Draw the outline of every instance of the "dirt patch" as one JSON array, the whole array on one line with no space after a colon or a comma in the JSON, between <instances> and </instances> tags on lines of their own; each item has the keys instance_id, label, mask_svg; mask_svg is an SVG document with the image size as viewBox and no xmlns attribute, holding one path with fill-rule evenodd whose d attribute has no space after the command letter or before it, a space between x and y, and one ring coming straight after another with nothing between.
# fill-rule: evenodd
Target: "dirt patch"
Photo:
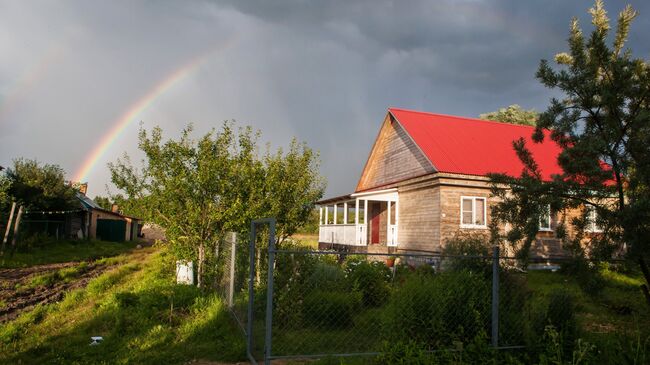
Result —
<instances>
[{"instance_id":1,"label":"dirt patch","mask_svg":"<svg viewBox=\"0 0 650 365\"><path fill-rule=\"evenodd\" d=\"M67 262L54 264L40 265L26 268L0 269L0 323L14 319L21 313L31 309L39 304L48 304L61 300L66 292L79 288L85 287L90 280L98 276L111 266L97 264L90 262L77 277L69 281L59 281L50 285L30 286L31 282L35 277L56 272L62 269L78 266L81 262Z\"/></svg>"}]
</instances>

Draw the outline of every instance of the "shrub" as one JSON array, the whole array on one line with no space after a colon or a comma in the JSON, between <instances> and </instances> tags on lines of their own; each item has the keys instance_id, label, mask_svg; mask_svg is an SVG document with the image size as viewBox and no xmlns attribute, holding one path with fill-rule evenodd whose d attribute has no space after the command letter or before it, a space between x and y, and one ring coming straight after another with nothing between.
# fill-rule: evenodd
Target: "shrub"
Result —
<instances>
[{"instance_id":1,"label":"shrub","mask_svg":"<svg viewBox=\"0 0 650 365\"><path fill-rule=\"evenodd\" d=\"M351 290L359 292L361 294L363 306L376 307L381 305L387 301L389 294L389 289L388 284L391 278L391 271L383 262L355 261L346 262L345 270L347 279Z\"/></svg>"},{"instance_id":2,"label":"shrub","mask_svg":"<svg viewBox=\"0 0 650 365\"><path fill-rule=\"evenodd\" d=\"M526 315L529 308L529 299L531 295L524 278L519 274L507 271L503 271L500 276L499 315L499 344L503 346L512 345L522 345L522 341L527 338L530 333L529 319Z\"/></svg>"},{"instance_id":3,"label":"shrub","mask_svg":"<svg viewBox=\"0 0 650 365\"><path fill-rule=\"evenodd\" d=\"M564 289L561 289L550 292L548 305L546 315L546 323L552 326L560 334L567 353L573 348L574 342L577 337L577 325L575 313L575 306L574 299L570 292Z\"/></svg>"},{"instance_id":4,"label":"shrub","mask_svg":"<svg viewBox=\"0 0 650 365\"><path fill-rule=\"evenodd\" d=\"M306 296L303 305L303 318L307 323L318 327L337 328L347 327L351 324L354 313L358 306L360 299L357 293L335 292L322 291L318 290L313 292Z\"/></svg>"},{"instance_id":5,"label":"shrub","mask_svg":"<svg viewBox=\"0 0 650 365\"><path fill-rule=\"evenodd\" d=\"M482 331L487 331L489 327L490 309L490 284L480 275L465 271L444 273L431 277L416 275L409 276L402 286L393 294L385 312L383 323L383 332L386 339L393 342L411 340L424 344L431 348L442 348L450 346L454 339L464 341L470 340Z\"/></svg>"},{"instance_id":6,"label":"shrub","mask_svg":"<svg viewBox=\"0 0 650 365\"><path fill-rule=\"evenodd\" d=\"M600 294L605 284L605 281L599 270L597 265L581 257L576 257L563 263L561 267L561 272L568 275L575 277L578 284L585 293L591 296L596 296Z\"/></svg>"},{"instance_id":7,"label":"shrub","mask_svg":"<svg viewBox=\"0 0 650 365\"><path fill-rule=\"evenodd\" d=\"M310 290L319 289L324 291L341 290L345 289L345 273L339 265L335 265L319 262L315 266L309 278L307 278L304 289L308 291Z\"/></svg>"},{"instance_id":8,"label":"shrub","mask_svg":"<svg viewBox=\"0 0 650 365\"><path fill-rule=\"evenodd\" d=\"M581 339L580 339L568 345L565 338L556 330L554 326L550 325L545 328L544 335L544 350L540 355L539 365L564 364L568 364L577 365L594 363L594 357L596 350L595 346Z\"/></svg>"},{"instance_id":9,"label":"shrub","mask_svg":"<svg viewBox=\"0 0 650 365\"><path fill-rule=\"evenodd\" d=\"M415 365L420 365L433 364L433 359L430 353L427 352L423 346L413 341L399 341L395 343L384 342L382 350L375 360L377 364L382 365L404 364Z\"/></svg>"},{"instance_id":10,"label":"shrub","mask_svg":"<svg viewBox=\"0 0 650 365\"><path fill-rule=\"evenodd\" d=\"M457 256L481 256L486 258L474 258L452 257L445 259L444 268L457 271L462 270L468 270L476 272L486 272L491 271L491 247L486 235L478 233L468 233L460 232L455 234L452 238L446 240L442 255Z\"/></svg>"}]
</instances>

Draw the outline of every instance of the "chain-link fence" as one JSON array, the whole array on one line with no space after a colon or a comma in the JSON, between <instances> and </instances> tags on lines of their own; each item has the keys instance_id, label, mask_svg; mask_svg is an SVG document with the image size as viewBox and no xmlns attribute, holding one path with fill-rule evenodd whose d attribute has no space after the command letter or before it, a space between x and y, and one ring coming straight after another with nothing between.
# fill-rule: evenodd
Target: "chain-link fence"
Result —
<instances>
[{"instance_id":1,"label":"chain-link fence","mask_svg":"<svg viewBox=\"0 0 650 365\"><path fill-rule=\"evenodd\" d=\"M489 255L438 255L418 253L345 253L329 251L316 251L294 246L275 249L271 228L268 246L257 250L255 229L248 242L230 243L229 257L228 266L231 271L223 286L224 298L247 337L250 361L267 363L279 359L377 355L398 342L414 342L430 351L457 349L464 344L480 342L497 349L516 349L528 346L543 334L547 324L563 327L571 305L552 286L562 287L563 276L555 271L565 264L562 259L549 259L530 263L524 271L521 262L513 258L500 256L498 247ZM264 220L263 224L272 224L272 220ZM540 289L540 283L551 285ZM540 269L536 275L531 269Z\"/></svg>"}]
</instances>

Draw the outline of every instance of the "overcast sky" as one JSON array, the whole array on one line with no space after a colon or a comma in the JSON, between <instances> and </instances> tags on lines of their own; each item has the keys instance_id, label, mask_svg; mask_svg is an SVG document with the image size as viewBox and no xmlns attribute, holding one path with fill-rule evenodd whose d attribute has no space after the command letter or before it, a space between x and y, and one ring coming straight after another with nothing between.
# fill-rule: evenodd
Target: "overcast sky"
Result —
<instances>
[{"instance_id":1,"label":"overcast sky","mask_svg":"<svg viewBox=\"0 0 650 365\"><path fill-rule=\"evenodd\" d=\"M230 119L262 130L262 142L284 147L294 136L321 152L321 172L328 180L327 196L352 192L388 106L473 117L516 102L526 108L545 109L551 94L533 77L540 60L565 50L569 21L574 14L580 18L586 31L591 29L587 12L593 1L493 1L471 0L425 1L141 1L15 1L0 1L0 165L7 166L17 156L61 165L72 179L90 152L133 105L189 62L202 59L198 66L146 105L97 162L88 177L91 196L104 195L110 179L106 165L125 152L138 157L136 138L140 120L147 129L160 124L167 137L174 137L190 121L200 134ZM636 56L650 58L650 8L641 1L630 2L641 14L633 26L629 44ZM609 0L607 6L613 19L626 2Z\"/></svg>"}]
</instances>

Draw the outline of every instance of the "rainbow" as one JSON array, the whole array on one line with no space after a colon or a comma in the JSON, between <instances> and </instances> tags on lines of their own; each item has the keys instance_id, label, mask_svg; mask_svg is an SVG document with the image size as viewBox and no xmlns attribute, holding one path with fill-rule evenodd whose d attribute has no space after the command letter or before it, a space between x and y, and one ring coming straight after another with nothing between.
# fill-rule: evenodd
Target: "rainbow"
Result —
<instances>
[{"instance_id":1,"label":"rainbow","mask_svg":"<svg viewBox=\"0 0 650 365\"><path fill-rule=\"evenodd\" d=\"M204 63L215 50L213 50L187 63L173 72L157 84L146 94L128 108L116 121L111 129L102 138L98 145L94 148L74 175L73 181L82 182L87 178L94 167L109 148L114 143L129 124L136 120L138 115L151 106L156 99L183 80L188 76L198 69L200 65Z\"/></svg>"}]
</instances>

